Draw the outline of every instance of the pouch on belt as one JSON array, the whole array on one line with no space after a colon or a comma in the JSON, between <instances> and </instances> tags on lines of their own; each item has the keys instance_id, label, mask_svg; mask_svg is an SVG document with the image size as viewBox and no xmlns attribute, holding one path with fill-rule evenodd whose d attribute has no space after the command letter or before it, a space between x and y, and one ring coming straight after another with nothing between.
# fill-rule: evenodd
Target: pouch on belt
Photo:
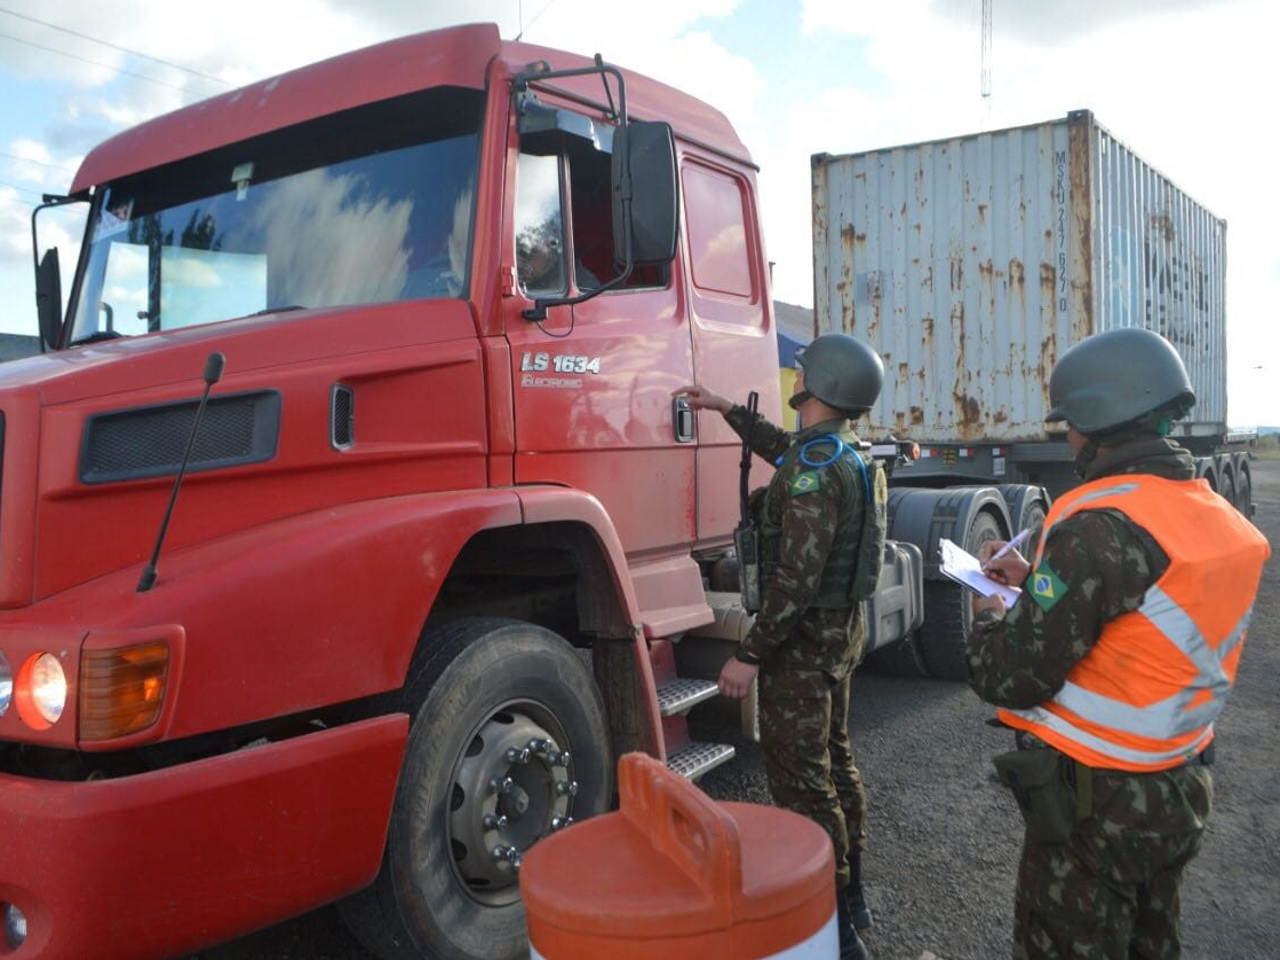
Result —
<instances>
[{"instance_id":1,"label":"pouch on belt","mask_svg":"<svg viewBox=\"0 0 1280 960\"><path fill-rule=\"evenodd\" d=\"M1077 806L1076 790L1068 783L1064 759L1058 751L1046 747L1011 751L997 755L993 759L1000 781L1012 791L1020 807L1030 839L1049 843L1062 843L1068 839L1076 822Z\"/></svg>"}]
</instances>

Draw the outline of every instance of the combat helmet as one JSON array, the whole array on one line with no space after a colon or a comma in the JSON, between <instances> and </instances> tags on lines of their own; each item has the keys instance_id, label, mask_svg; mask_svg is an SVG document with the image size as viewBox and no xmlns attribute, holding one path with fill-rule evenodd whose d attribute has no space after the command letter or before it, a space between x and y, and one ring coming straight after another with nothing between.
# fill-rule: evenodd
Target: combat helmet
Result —
<instances>
[{"instance_id":1,"label":"combat helmet","mask_svg":"<svg viewBox=\"0 0 1280 960\"><path fill-rule=\"evenodd\" d=\"M834 409L853 415L864 413L875 405L883 385L884 369L880 356L866 344L850 335L842 333L829 333L818 337L803 349L796 352L796 362L804 370L804 394L811 395Z\"/></svg>"},{"instance_id":2,"label":"combat helmet","mask_svg":"<svg viewBox=\"0 0 1280 960\"><path fill-rule=\"evenodd\" d=\"M1160 422L1176 420L1188 412L1197 400L1185 366L1174 346L1156 332L1139 328L1117 328L1090 336L1066 351L1053 369L1049 383L1050 407L1046 422L1065 421L1086 436L1103 438L1132 430L1147 430L1163 433Z\"/></svg>"}]
</instances>

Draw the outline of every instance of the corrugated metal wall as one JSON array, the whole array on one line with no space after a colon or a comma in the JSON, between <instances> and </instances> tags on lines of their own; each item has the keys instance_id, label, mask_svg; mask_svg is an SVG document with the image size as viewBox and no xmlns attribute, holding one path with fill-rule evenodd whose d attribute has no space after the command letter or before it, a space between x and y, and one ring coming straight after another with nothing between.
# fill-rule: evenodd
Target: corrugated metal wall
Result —
<instances>
[{"instance_id":1,"label":"corrugated metal wall","mask_svg":"<svg viewBox=\"0 0 1280 960\"><path fill-rule=\"evenodd\" d=\"M1095 270L1104 280L1098 305L1099 330L1125 326L1141 326L1160 332L1176 346L1187 365L1198 399L1190 418L1200 432L1211 432L1226 422L1225 251L1226 224L1207 211L1106 131L1096 126L1093 156L1097 197L1098 248Z\"/></svg>"},{"instance_id":2,"label":"corrugated metal wall","mask_svg":"<svg viewBox=\"0 0 1280 960\"><path fill-rule=\"evenodd\" d=\"M886 387L872 417L873 434L887 431L929 442L1034 440L1044 438L1048 375L1059 353L1096 329L1158 318L1152 325L1183 349L1198 392L1207 400L1196 419L1225 420L1222 226L1081 113L1068 120L846 156L814 158L815 305L819 330L844 330L871 341L886 361Z\"/></svg>"}]
</instances>

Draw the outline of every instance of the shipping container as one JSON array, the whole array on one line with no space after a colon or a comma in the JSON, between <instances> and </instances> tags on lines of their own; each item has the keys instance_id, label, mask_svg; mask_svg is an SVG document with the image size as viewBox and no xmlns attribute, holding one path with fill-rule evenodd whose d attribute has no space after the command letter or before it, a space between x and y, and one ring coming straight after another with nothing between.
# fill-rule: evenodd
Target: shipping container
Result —
<instances>
[{"instance_id":1,"label":"shipping container","mask_svg":"<svg viewBox=\"0 0 1280 960\"><path fill-rule=\"evenodd\" d=\"M1186 362L1199 402L1174 433L1199 450L1221 441L1226 426L1225 224L1101 126L1087 110L1043 123L840 156L818 155L812 161L816 332L845 331L871 342L886 361L886 386L871 416L872 435L891 433L923 443L1006 444L1045 440L1049 372L1065 350L1092 333L1129 325L1155 330L1174 343Z\"/></svg>"}]
</instances>

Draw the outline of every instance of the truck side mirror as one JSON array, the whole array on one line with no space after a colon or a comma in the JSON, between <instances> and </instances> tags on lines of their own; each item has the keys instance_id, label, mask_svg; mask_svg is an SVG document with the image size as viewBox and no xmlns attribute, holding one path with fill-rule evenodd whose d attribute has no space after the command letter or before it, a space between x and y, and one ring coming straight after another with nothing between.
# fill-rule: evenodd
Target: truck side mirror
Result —
<instances>
[{"instance_id":1,"label":"truck side mirror","mask_svg":"<svg viewBox=\"0 0 1280 960\"><path fill-rule=\"evenodd\" d=\"M44 254L40 261L36 274L36 295L38 323L42 349L46 352L56 349L60 336L62 321L61 311L62 305L59 256L57 248L49 248Z\"/></svg>"},{"instance_id":2,"label":"truck side mirror","mask_svg":"<svg viewBox=\"0 0 1280 960\"><path fill-rule=\"evenodd\" d=\"M620 128L615 136L612 164L614 247L619 255L630 249L632 262L637 265L658 265L670 263L675 255L678 230L678 199L674 137L669 123L656 122L631 122Z\"/></svg>"}]
</instances>

